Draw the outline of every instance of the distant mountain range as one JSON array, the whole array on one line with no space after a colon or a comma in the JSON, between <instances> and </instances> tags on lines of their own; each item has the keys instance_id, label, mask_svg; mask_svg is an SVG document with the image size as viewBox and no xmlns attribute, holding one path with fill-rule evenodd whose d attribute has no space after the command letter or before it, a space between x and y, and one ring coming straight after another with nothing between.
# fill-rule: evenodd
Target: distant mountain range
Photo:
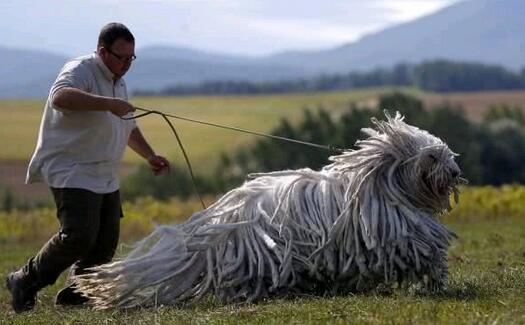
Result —
<instances>
[{"instance_id":1,"label":"distant mountain range","mask_svg":"<svg viewBox=\"0 0 525 325\"><path fill-rule=\"evenodd\" d=\"M440 58L459 61L469 61L501 65L516 71L525 65L525 38L522 34L525 30L525 2L521 0L472 0L458 3L432 14L410 22L398 25L364 37L358 41L327 50L311 51L291 51L258 58L224 55L171 46L160 46L137 49L138 59L126 77L130 90L158 90L175 84L192 84L210 80L267 81L310 77L322 74L345 73L352 71L364 71L379 67L390 67L400 62L413 63ZM0 98L45 97L60 68L68 58L64 55L0 47L0 75Z\"/></svg>"},{"instance_id":2,"label":"distant mountain range","mask_svg":"<svg viewBox=\"0 0 525 325\"><path fill-rule=\"evenodd\" d=\"M307 67L316 72L333 72L367 70L379 66L389 67L399 62L416 63L430 59L445 59L459 61L470 61L500 65L513 69L518 69L525 65L525 18L525 0L472 0L455 4L430 15L364 37L357 42L344 45L333 49L314 52L291 52L278 54L265 59L265 62L285 64L292 66Z\"/></svg>"},{"instance_id":3,"label":"distant mountain range","mask_svg":"<svg viewBox=\"0 0 525 325\"><path fill-rule=\"evenodd\" d=\"M60 55L43 52L4 48L0 47L0 81L0 98L12 97L16 98L31 97L42 97L46 95L52 82L53 82L62 66L65 62L65 57Z\"/></svg>"}]
</instances>

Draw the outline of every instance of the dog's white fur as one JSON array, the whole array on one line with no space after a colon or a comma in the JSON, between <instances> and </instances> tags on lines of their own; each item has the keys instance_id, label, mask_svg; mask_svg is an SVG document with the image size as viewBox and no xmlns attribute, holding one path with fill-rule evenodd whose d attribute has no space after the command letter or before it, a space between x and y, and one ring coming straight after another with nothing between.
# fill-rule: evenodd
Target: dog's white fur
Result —
<instances>
[{"instance_id":1,"label":"dog's white fur","mask_svg":"<svg viewBox=\"0 0 525 325\"><path fill-rule=\"evenodd\" d=\"M457 195L456 185L459 181L459 169L454 160L455 154L439 139L426 132L408 124L398 114L393 118L387 115L387 121L372 120L376 129L363 129L369 137L356 143L358 148L330 158L333 163L318 171L303 169L251 175L255 178L227 193L209 208L196 213L184 224L159 227L149 236L138 243L136 248L123 259L95 268L93 273L76 277L77 289L89 298L96 308L147 306L176 303L188 299L197 299L210 292L224 301L244 299L253 300L272 294L301 292L316 293L367 290L383 283L401 282L422 283L433 289L443 287L447 277L447 249L453 234L437 221L436 215L448 209L450 193Z\"/></svg>"}]
</instances>

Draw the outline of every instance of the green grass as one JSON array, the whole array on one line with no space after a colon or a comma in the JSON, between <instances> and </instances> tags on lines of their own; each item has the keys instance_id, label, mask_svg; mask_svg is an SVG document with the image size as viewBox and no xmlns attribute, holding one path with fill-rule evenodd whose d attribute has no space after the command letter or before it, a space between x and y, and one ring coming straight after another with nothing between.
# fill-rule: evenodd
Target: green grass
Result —
<instances>
[{"instance_id":1,"label":"green grass","mask_svg":"<svg viewBox=\"0 0 525 325\"><path fill-rule=\"evenodd\" d=\"M359 102L376 98L378 94L390 91L392 88L379 88L333 92L254 96L139 97L131 99L132 104L139 107L154 109L181 116L263 132L267 132L277 125L281 118L285 117L294 121L301 117L303 108L313 109L322 106L334 112L348 108L350 102ZM32 100L0 100L0 143L6 144L0 152L0 160L19 160L28 161L35 147L44 101ZM254 140L255 136L236 133L231 131L175 120L175 125L179 131L183 142L196 169L200 171L209 171L209 167L221 151L229 151L238 146ZM138 121L145 136L159 153L172 157L176 157L176 161L183 163L179 149L170 129L159 116L148 116ZM123 160L133 163L141 161L140 157L128 150Z\"/></svg>"},{"instance_id":2,"label":"green grass","mask_svg":"<svg viewBox=\"0 0 525 325\"><path fill-rule=\"evenodd\" d=\"M364 324L512 324L525 323L525 218L505 218L454 221L447 225L459 234L450 251L450 278L448 289L440 295L425 295L400 290L389 293L375 293L334 297L306 297L283 299L270 299L254 304L234 304L222 305L211 299L194 304L156 309L142 309L126 311L94 311L82 308L54 308L53 296L63 283L63 277L57 284L42 291L35 311L21 315L15 315L10 311L9 298L5 290L0 291L0 324L177 324L181 323L222 324L252 323L257 324ZM5 276L7 272L24 263L39 248L33 244L11 244L0 245L0 275Z\"/></svg>"},{"instance_id":3,"label":"green grass","mask_svg":"<svg viewBox=\"0 0 525 325\"><path fill-rule=\"evenodd\" d=\"M41 291L35 312L17 316L11 312L8 292L0 288L0 324L134 324L197 323L228 324L247 323L278 324L331 323L414 324L437 323L460 324L500 324L525 323L525 219L523 213L523 189L506 188L499 189L488 188L464 193L458 210L444 220L459 236L450 251L450 280L448 289L443 294L430 296L400 290L390 293L375 293L334 297L306 297L283 299L270 299L254 304L220 304L212 299L189 305L125 311L96 311L80 308L54 308L53 297L63 284L64 276L54 285ZM156 109L179 115L265 132L275 126L282 116L297 121L303 108L315 109L320 104L334 112L347 108L350 101L363 101L375 97L386 89L327 93L240 97L133 98L132 103L140 107ZM55 210L36 209L27 213L0 214L0 275L2 280L8 272L24 264L40 247L56 225ZM0 101L0 141L5 144L0 154L0 160L28 160L34 148L43 106L42 101L26 101ZM206 171L220 151L226 151L254 140L252 136L175 121L194 165L199 172ZM147 201L126 206L123 234L125 242L149 232L152 221L165 223L188 216L199 205L173 202L168 205ZM159 153L177 157L175 161L182 162L178 149L170 130L159 117L147 117L139 122L146 136ZM138 162L138 157L128 152L124 160L133 163Z\"/></svg>"}]
</instances>

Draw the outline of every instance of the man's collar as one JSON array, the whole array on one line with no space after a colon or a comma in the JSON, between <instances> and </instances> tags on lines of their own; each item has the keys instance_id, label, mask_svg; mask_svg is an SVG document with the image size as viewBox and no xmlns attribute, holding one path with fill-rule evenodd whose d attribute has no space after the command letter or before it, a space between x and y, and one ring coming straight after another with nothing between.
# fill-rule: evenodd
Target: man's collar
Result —
<instances>
[{"instance_id":1,"label":"man's collar","mask_svg":"<svg viewBox=\"0 0 525 325\"><path fill-rule=\"evenodd\" d=\"M101 70L105 78L110 81L113 82L115 81L115 76L110 70L104 63L100 56L96 52L92 55L94 55L96 62L98 66Z\"/></svg>"}]
</instances>

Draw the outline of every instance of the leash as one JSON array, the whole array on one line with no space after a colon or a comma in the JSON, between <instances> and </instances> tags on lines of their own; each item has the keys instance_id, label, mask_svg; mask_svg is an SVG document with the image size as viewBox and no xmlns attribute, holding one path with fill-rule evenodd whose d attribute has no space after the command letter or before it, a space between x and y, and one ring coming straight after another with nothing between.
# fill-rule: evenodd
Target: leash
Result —
<instances>
[{"instance_id":1,"label":"leash","mask_svg":"<svg viewBox=\"0 0 525 325\"><path fill-rule=\"evenodd\" d=\"M156 114L161 116L167 123L175 136L181 150L185 159L191 177L193 189L195 193L199 199L204 209L207 208L197 188L195 179L192 167L188 157L186 151L174 126L172 123L164 113L157 111L147 111L146 113L135 116L129 117L121 117L121 119L128 120L132 120L140 118L146 116L150 114Z\"/></svg>"},{"instance_id":2,"label":"leash","mask_svg":"<svg viewBox=\"0 0 525 325\"><path fill-rule=\"evenodd\" d=\"M338 148L331 145L322 145L305 141L303 141L274 135L262 133L240 128L214 123L206 122L194 119L174 115L161 112L160 111L144 109L144 108L135 107L137 110L145 112L135 116L134 118L139 118L151 114L159 114L164 116L195 123L235 131L255 135L272 139L286 141L327 150L334 152L341 153L343 152L343 149Z\"/></svg>"},{"instance_id":3,"label":"leash","mask_svg":"<svg viewBox=\"0 0 525 325\"><path fill-rule=\"evenodd\" d=\"M143 113L130 117L120 117L125 120L132 120L141 118L151 114L160 115L168 124L176 138L185 159L192 181L194 191L199 198L204 209L206 209L204 202L198 191L195 180L193 170L185 149L175 128L169 118L172 118L199 124L230 130L238 132L250 134L271 139L285 141L294 143L326 150L338 153L341 153L345 150L329 145L323 145L310 142L263 133L253 131L236 127L203 121L166 113L156 110L151 110L138 107L135 107L136 110L144 112Z\"/></svg>"}]
</instances>

